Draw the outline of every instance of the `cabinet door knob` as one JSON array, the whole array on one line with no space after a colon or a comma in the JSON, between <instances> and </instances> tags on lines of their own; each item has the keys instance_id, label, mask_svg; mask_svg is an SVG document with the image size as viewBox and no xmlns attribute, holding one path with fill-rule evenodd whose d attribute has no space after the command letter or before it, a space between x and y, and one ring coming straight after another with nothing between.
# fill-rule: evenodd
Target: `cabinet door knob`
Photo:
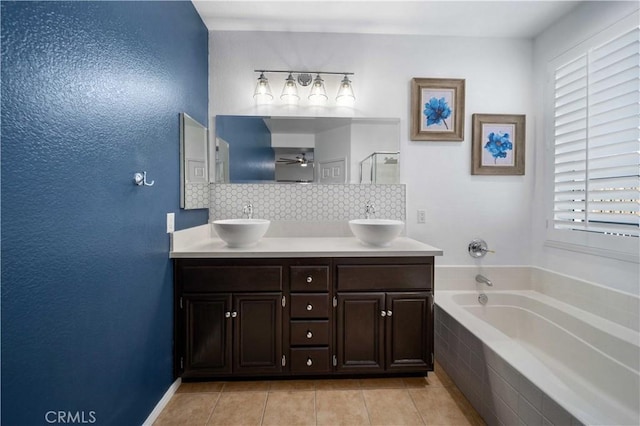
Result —
<instances>
[{"instance_id":1,"label":"cabinet door knob","mask_svg":"<svg viewBox=\"0 0 640 426\"><path fill-rule=\"evenodd\" d=\"M237 311L236 313L235 311L231 313L231 317L234 318L236 318L238 314L237 315Z\"/></svg>"},{"instance_id":2,"label":"cabinet door knob","mask_svg":"<svg viewBox=\"0 0 640 426\"><path fill-rule=\"evenodd\" d=\"M306 366L312 366L313 363L311 358L309 357L307 360L306 364L308 365Z\"/></svg>"},{"instance_id":3,"label":"cabinet door knob","mask_svg":"<svg viewBox=\"0 0 640 426\"><path fill-rule=\"evenodd\" d=\"M392 316L392 311L390 310L387 311L387 315L388 317Z\"/></svg>"},{"instance_id":4,"label":"cabinet door knob","mask_svg":"<svg viewBox=\"0 0 640 426\"><path fill-rule=\"evenodd\" d=\"M314 307L310 304L309 303L306 307L307 311L311 311L313 308Z\"/></svg>"},{"instance_id":5,"label":"cabinet door knob","mask_svg":"<svg viewBox=\"0 0 640 426\"><path fill-rule=\"evenodd\" d=\"M231 313L227 311L226 313L225 311L225 318L230 318L231 314Z\"/></svg>"},{"instance_id":6,"label":"cabinet door knob","mask_svg":"<svg viewBox=\"0 0 640 426\"><path fill-rule=\"evenodd\" d=\"M386 316L386 311L382 310L381 312L381 316L384 317Z\"/></svg>"},{"instance_id":7,"label":"cabinet door knob","mask_svg":"<svg viewBox=\"0 0 640 426\"><path fill-rule=\"evenodd\" d=\"M311 339L313 336L312 332L309 329L306 334L306 337L309 339Z\"/></svg>"},{"instance_id":8,"label":"cabinet door knob","mask_svg":"<svg viewBox=\"0 0 640 426\"><path fill-rule=\"evenodd\" d=\"M312 276L307 276L306 281L307 283L311 283L313 280Z\"/></svg>"}]
</instances>

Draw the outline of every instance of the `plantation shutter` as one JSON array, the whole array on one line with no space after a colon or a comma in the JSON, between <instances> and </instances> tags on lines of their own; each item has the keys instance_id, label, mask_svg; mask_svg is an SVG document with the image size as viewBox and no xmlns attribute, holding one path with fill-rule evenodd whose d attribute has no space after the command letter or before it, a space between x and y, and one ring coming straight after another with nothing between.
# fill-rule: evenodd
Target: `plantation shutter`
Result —
<instances>
[{"instance_id":1,"label":"plantation shutter","mask_svg":"<svg viewBox=\"0 0 640 426\"><path fill-rule=\"evenodd\" d=\"M640 29L636 28L596 48L556 69L554 77L555 88L554 114L555 162L554 177L554 228L593 232L604 234L639 237L640 173Z\"/></svg>"}]
</instances>

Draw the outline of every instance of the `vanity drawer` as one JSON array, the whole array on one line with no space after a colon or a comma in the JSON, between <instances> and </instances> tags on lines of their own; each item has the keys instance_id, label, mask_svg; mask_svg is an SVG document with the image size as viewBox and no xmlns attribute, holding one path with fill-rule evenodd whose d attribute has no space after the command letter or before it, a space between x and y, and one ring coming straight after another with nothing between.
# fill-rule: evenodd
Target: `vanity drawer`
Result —
<instances>
[{"instance_id":1,"label":"vanity drawer","mask_svg":"<svg viewBox=\"0 0 640 426\"><path fill-rule=\"evenodd\" d=\"M310 294L291 294L291 318L327 318L329 311L329 294Z\"/></svg>"},{"instance_id":2,"label":"vanity drawer","mask_svg":"<svg viewBox=\"0 0 640 426\"><path fill-rule=\"evenodd\" d=\"M277 291L282 291L282 267L273 265L238 266L234 265L181 265L178 274L185 293L254 291L258 292Z\"/></svg>"},{"instance_id":3,"label":"vanity drawer","mask_svg":"<svg viewBox=\"0 0 640 426\"><path fill-rule=\"evenodd\" d=\"M290 268L291 276L291 291L302 292L315 292L328 291L329 283L329 266L293 266Z\"/></svg>"},{"instance_id":4,"label":"vanity drawer","mask_svg":"<svg viewBox=\"0 0 640 426\"><path fill-rule=\"evenodd\" d=\"M331 368L329 349L325 347L326 348L291 348L291 371L294 373L308 373L329 372Z\"/></svg>"},{"instance_id":5,"label":"vanity drawer","mask_svg":"<svg viewBox=\"0 0 640 426\"><path fill-rule=\"evenodd\" d=\"M291 321L290 326L290 333L291 345L310 346L320 346L329 344L329 325L327 320L321 321Z\"/></svg>"},{"instance_id":6,"label":"vanity drawer","mask_svg":"<svg viewBox=\"0 0 640 426\"><path fill-rule=\"evenodd\" d=\"M402 264L396 265L385 264L381 265L337 265L337 291L383 291L406 290L430 290L432 287L432 266L425 264Z\"/></svg>"}]
</instances>

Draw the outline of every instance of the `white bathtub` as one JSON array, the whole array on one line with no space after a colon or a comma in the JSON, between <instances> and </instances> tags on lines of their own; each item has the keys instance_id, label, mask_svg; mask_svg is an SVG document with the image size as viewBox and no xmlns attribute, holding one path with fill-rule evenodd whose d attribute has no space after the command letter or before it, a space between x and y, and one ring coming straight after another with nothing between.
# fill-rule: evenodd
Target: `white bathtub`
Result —
<instances>
[{"instance_id":1,"label":"white bathtub","mask_svg":"<svg viewBox=\"0 0 640 426\"><path fill-rule=\"evenodd\" d=\"M488 303L483 306L478 302L479 291L448 291L436 290L436 301L437 305L551 399L581 423L597 425L640 425L640 345L638 332L536 291L528 290L487 291ZM517 411L517 403L512 410Z\"/></svg>"}]
</instances>

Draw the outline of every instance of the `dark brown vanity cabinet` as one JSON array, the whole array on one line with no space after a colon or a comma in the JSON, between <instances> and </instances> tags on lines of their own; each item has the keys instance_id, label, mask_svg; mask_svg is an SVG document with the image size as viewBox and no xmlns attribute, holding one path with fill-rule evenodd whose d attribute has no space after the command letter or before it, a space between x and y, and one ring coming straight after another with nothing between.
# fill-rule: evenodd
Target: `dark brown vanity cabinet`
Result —
<instances>
[{"instance_id":1,"label":"dark brown vanity cabinet","mask_svg":"<svg viewBox=\"0 0 640 426\"><path fill-rule=\"evenodd\" d=\"M332 368L331 334L332 302L330 288L330 260L321 261L325 264L310 264L309 260L304 261L300 260L298 264L290 266L290 370L292 374L299 375L322 374L331 372Z\"/></svg>"},{"instance_id":2,"label":"dark brown vanity cabinet","mask_svg":"<svg viewBox=\"0 0 640 426\"><path fill-rule=\"evenodd\" d=\"M424 372L433 370L433 308L432 285L433 263L418 263L414 259L394 259L373 261L358 259L356 264L353 260L338 261L336 265L337 308L336 335L337 371L345 373Z\"/></svg>"},{"instance_id":3,"label":"dark brown vanity cabinet","mask_svg":"<svg viewBox=\"0 0 640 426\"><path fill-rule=\"evenodd\" d=\"M402 373L425 373L433 370L433 257L407 257L259 259L175 259L175 375L188 379L193 378L280 376L305 376Z\"/></svg>"},{"instance_id":4,"label":"dark brown vanity cabinet","mask_svg":"<svg viewBox=\"0 0 640 426\"><path fill-rule=\"evenodd\" d=\"M225 375L272 375L281 373L283 361L282 332L284 304L282 291L283 269L281 265L272 265L254 261L220 263L214 260L177 260L176 265L176 304L175 337L176 374L185 378L210 377Z\"/></svg>"}]
</instances>

